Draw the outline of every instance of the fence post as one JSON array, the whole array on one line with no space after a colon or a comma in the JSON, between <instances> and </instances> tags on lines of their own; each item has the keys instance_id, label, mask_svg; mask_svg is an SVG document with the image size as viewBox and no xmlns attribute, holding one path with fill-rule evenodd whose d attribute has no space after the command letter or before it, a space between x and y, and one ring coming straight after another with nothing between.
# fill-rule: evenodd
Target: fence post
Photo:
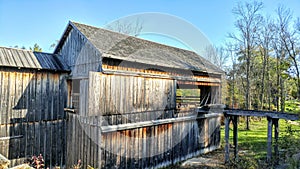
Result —
<instances>
[{"instance_id":1,"label":"fence post","mask_svg":"<svg viewBox=\"0 0 300 169\"><path fill-rule=\"evenodd\" d=\"M275 127L274 131L275 143L274 148L275 156L276 160L275 158L275 162L277 165L279 160L278 145L278 141L279 131L279 127L278 120L280 119L273 119L274 127Z\"/></svg>"},{"instance_id":2,"label":"fence post","mask_svg":"<svg viewBox=\"0 0 300 169\"><path fill-rule=\"evenodd\" d=\"M230 120L230 116L227 116L225 113L225 163L228 163L229 161L229 128Z\"/></svg>"},{"instance_id":3,"label":"fence post","mask_svg":"<svg viewBox=\"0 0 300 169\"><path fill-rule=\"evenodd\" d=\"M272 156L272 135L273 123L273 119L271 117L267 117L268 123L268 132L267 136L268 134L267 147L267 162L271 162Z\"/></svg>"},{"instance_id":4,"label":"fence post","mask_svg":"<svg viewBox=\"0 0 300 169\"><path fill-rule=\"evenodd\" d=\"M233 133L234 149L234 153L235 161L238 161L238 116L233 116Z\"/></svg>"}]
</instances>

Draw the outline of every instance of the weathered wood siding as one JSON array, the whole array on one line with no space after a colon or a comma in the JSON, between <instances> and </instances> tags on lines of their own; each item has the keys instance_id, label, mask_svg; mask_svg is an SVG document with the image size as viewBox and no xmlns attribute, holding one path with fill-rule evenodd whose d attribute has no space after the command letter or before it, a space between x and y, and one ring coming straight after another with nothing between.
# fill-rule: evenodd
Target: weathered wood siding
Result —
<instances>
[{"instance_id":1,"label":"weathered wood siding","mask_svg":"<svg viewBox=\"0 0 300 169\"><path fill-rule=\"evenodd\" d=\"M106 132L102 130L101 122L102 116L92 116L86 117L70 113L68 114L67 147L67 167L76 164L80 158L84 169L88 165L97 168L154 168L161 167L176 163L192 157L199 154L211 151L219 147L220 143L220 116L214 116L206 118L196 118L193 120L188 120L179 122L159 124L143 127L134 127L130 129L117 130Z\"/></svg>"},{"instance_id":2,"label":"weathered wood siding","mask_svg":"<svg viewBox=\"0 0 300 169\"><path fill-rule=\"evenodd\" d=\"M171 118L174 117L176 106L176 81L168 79L151 78L120 75L110 75L94 72L90 72L89 91L89 116L103 116L102 126L109 125L114 125L152 120Z\"/></svg>"},{"instance_id":3,"label":"weathered wood siding","mask_svg":"<svg viewBox=\"0 0 300 169\"><path fill-rule=\"evenodd\" d=\"M65 121L65 114L63 110L66 103L66 82L63 75L56 73L22 69L23 70L4 68L0 68L0 148L0 152L11 161L11 166L21 163L23 163L24 158L34 155L43 154L47 166L54 165L63 165L65 158L64 154L66 150L65 146L65 130L66 126Z\"/></svg>"},{"instance_id":4,"label":"weathered wood siding","mask_svg":"<svg viewBox=\"0 0 300 169\"><path fill-rule=\"evenodd\" d=\"M71 71L71 74L73 78L80 77L88 77L89 75L89 71L101 71L101 55L99 51L95 48L91 42L87 40L85 36L76 29L72 28L69 33L68 36L65 41L64 44L58 53L62 57L66 64L70 67Z\"/></svg>"},{"instance_id":5,"label":"weathered wood siding","mask_svg":"<svg viewBox=\"0 0 300 169\"><path fill-rule=\"evenodd\" d=\"M90 72L89 79L82 79L80 83L81 101L79 113L74 114L68 113L67 148L67 166L75 165L80 158L83 163L83 169L88 165L97 168L149 168L166 166L184 160L200 153L210 151L219 147L220 139L220 119L219 115L206 117L205 115L198 117L196 113L192 110L188 112L177 112L176 105L176 81L169 79L150 78L137 76L115 75L104 74L97 72Z\"/></svg>"},{"instance_id":6,"label":"weathered wood siding","mask_svg":"<svg viewBox=\"0 0 300 169\"><path fill-rule=\"evenodd\" d=\"M67 152L66 167L69 168L77 163L79 159L84 163L83 169L88 165L100 168L95 166L100 166L101 152L100 146L101 144L101 134L100 117L91 117L81 116L77 114L73 114L69 113L68 115L67 132L67 145L66 143Z\"/></svg>"}]
</instances>

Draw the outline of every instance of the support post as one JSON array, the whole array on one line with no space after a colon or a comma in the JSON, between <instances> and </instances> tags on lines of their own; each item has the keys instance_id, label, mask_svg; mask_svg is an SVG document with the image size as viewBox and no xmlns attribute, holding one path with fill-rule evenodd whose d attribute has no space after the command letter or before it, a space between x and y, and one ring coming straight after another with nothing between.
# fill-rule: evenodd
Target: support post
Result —
<instances>
[{"instance_id":1,"label":"support post","mask_svg":"<svg viewBox=\"0 0 300 169\"><path fill-rule=\"evenodd\" d=\"M279 129L279 125L278 120L280 119L273 119L274 127L275 127L274 131L275 143L274 149L275 155L275 163L278 164L279 159L278 144Z\"/></svg>"},{"instance_id":2,"label":"support post","mask_svg":"<svg viewBox=\"0 0 300 169\"><path fill-rule=\"evenodd\" d=\"M225 115L225 163L228 163L229 161L229 128L230 120L230 116Z\"/></svg>"},{"instance_id":3,"label":"support post","mask_svg":"<svg viewBox=\"0 0 300 169\"><path fill-rule=\"evenodd\" d=\"M235 161L238 161L238 116L233 116L233 135L234 149L234 153Z\"/></svg>"},{"instance_id":4,"label":"support post","mask_svg":"<svg viewBox=\"0 0 300 169\"><path fill-rule=\"evenodd\" d=\"M272 156L272 133L273 123L273 119L271 117L267 117L268 123L268 132L267 136L268 134L267 147L267 162L271 162Z\"/></svg>"}]
</instances>

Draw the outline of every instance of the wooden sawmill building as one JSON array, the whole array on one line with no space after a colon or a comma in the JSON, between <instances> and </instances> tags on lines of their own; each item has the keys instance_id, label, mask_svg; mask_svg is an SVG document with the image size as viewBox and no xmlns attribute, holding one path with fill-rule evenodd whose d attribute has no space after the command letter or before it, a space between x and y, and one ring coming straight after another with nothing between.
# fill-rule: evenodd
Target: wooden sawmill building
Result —
<instances>
[{"instance_id":1,"label":"wooden sawmill building","mask_svg":"<svg viewBox=\"0 0 300 169\"><path fill-rule=\"evenodd\" d=\"M0 65L1 119L0 144L4 146L0 147L0 153L7 157L16 164L23 158L41 153L45 157L46 165L72 166L80 159L84 167L88 165L98 168L150 168L170 165L204 152L211 151L219 147L220 143L220 114L217 110L207 111L199 108L208 105L220 104L221 92L221 77L223 72L218 68L194 52L165 45L95 27L70 21L53 54L42 53L8 48L0 48Z\"/></svg>"}]
</instances>

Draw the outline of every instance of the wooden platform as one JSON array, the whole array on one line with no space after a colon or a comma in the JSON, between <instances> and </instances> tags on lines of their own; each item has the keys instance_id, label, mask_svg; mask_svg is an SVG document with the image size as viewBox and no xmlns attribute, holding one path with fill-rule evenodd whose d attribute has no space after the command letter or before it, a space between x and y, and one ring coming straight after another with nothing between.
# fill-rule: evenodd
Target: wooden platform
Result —
<instances>
[{"instance_id":1,"label":"wooden platform","mask_svg":"<svg viewBox=\"0 0 300 169\"><path fill-rule=\"evenodd\" d=\"M271 162L272 157L272 153L273 125L275 128L274 132L275 142L274 148L275 158L276 160L278 157L278 145L279 127L278 120L280 119L291 120L298 120L300 115L296 114L292 114L279 112L269 111L263 111L247 110L231 109L227 109L229 110L224 110L225 124L225 163L228 163L230 159L229 158L229 127L231 120L233 124L233 134L234 152L234 156L236 161L238 161L238 117L241 116L249 116L262 117L266 117L268 121L267 143L267 162Z\"/></svg>"}]
</instances>

